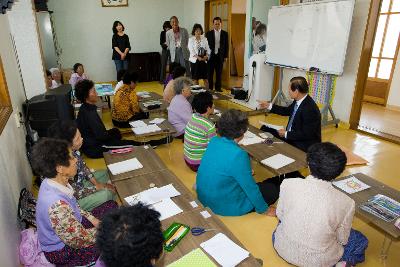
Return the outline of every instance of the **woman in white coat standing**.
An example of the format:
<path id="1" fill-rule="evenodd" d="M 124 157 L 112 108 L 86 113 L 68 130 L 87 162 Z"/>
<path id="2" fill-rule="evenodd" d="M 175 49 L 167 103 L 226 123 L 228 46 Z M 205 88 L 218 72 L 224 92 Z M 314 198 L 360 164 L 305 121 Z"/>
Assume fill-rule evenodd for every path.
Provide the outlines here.
<path id="1" fill-rule="evenodd" d="M 198 80 L 203 79 L 206 88 L 208 88 L 207 71 L 207 63 L 211 53 L 208 43 L 207 38 L 203 36 L 203 27 L 199 24 L 194 24 L 192 31 L 192 37 L 189 38 L 188 47 L 190 53 L 189 62 L 190 60 L 192 78 L 195 84 L 198 84 Z"/>

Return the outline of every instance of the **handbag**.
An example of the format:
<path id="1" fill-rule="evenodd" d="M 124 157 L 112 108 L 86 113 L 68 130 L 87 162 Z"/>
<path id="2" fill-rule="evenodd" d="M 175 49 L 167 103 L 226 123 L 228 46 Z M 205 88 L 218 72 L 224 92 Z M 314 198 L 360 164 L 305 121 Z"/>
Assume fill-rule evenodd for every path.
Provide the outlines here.
<path id="1" fill-rule="evenodd" d="M 206 52 L 205 48 L 201 47 L 199 47 L 198 51 L 198 55 L 199 57 L 203 57 L 206 56 Z"/>

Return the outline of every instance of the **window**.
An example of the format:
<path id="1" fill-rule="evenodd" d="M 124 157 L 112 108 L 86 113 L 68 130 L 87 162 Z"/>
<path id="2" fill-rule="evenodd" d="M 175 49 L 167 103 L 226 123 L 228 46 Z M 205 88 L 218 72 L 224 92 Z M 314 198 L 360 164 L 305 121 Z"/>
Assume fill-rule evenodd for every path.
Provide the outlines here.
<path id="1" fill-rule="evenodd" d="M 4 72 L 1 57 L 0 59 L 0 135 L 3 130 L 12 112 L 12 108 L 10 99 L 9 95 L 6 81 Z"/>
<path id="2" fill-rule="evenodd" d="M 400 0 L 382 0 L 381 8 L 375 38 L 369 70 L 368 77 L 389 80 L 395 60 L 396 52 L 398 45 L 400 29 Z"/>

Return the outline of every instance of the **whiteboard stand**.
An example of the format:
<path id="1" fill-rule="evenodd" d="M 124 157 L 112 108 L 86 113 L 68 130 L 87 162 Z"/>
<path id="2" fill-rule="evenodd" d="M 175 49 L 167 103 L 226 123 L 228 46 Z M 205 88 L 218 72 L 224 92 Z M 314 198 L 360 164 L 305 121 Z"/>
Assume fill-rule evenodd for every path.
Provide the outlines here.
<path id="1" fill-rule="evenodd" d="M 323 104 L 323 106 L 321 110 L 322 121 L 321 122 L 321 126 L 327 126 L 333 124 L 334 124 L 337 129 L 340 120 L 336 118 L 336 117 L 330 104 L 331 96 L 331 90 L 333 90 L 332 85 L 332 79 L 329 79 L 328 82 L 328 88 L 330 88 L 330 90 L 326 90 L 325 103 L 321 103 Z M 330 121 L 329 118 L 329 114 L 330 114 L 332 118 Z"/>

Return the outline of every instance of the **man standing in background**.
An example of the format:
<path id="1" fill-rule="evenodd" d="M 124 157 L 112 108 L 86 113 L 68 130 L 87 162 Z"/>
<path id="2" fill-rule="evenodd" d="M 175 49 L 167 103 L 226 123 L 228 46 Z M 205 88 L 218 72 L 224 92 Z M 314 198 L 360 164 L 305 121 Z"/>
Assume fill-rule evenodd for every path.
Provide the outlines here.
<path id="1" fill-rule="evenodd" d="M 213 30 L 206 33 L 206 37 L 208 41 L 209 46 L 211 50 L 211 53 L 208 65 L 208 75 L 209 89 L 214 90 L 214 69 L 216 74 L 215 86 L 215 90 L 221 92 L 221 80 L 223 65 L 224 61 L 227 59 L 228 55 L 229 46 L 228 39 L 228 33 L 221 29 L 222 23 L 222 19 L 219 17 L 215 17 L 213 20 Z"/>

